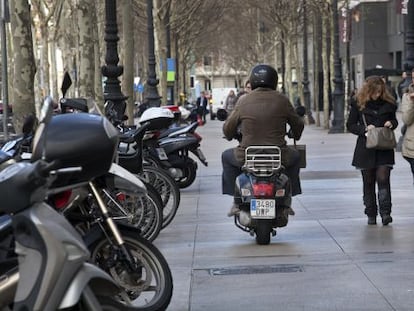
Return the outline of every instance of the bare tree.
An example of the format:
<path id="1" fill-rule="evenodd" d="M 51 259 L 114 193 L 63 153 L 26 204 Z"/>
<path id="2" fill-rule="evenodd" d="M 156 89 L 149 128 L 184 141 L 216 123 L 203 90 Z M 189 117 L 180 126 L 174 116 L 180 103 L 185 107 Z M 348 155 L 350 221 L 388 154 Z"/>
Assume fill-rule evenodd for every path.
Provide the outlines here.
<path id="1" fill-rule="evenodd" d="M 13 123 L 17 133 L 21 131 L 24 120 L 28 115 L 35 114 L 34 78 L 36 70 L 34 59 L 33 48 L 30 7 L 27 0 L 16 0 L 10 2 L 11 24 L 14 61 L 13 88 L 13 97 L 14 101 L 13 106 Z"/>

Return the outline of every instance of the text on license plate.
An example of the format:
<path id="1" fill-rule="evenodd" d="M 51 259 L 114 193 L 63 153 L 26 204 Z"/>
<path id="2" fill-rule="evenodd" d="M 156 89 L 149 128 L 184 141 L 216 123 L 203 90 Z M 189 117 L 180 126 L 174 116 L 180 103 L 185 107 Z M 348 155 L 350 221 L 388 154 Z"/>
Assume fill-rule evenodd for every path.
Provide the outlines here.
<path id="1" fill-rule="evenodd" d="M 275 200 L 269 199 L 251 199 L 250 205 L 251 217 L 254 218 L 271 219 L 275 218 Z"/>

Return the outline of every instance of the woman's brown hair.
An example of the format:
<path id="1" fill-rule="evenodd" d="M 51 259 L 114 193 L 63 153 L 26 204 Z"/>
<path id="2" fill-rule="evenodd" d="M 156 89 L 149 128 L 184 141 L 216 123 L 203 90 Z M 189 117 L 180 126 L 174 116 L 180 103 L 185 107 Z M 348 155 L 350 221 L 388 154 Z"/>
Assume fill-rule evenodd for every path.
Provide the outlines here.
<path id="1" fill-rule="evenodd" d="M 381 94 L 379 99 L 395 105 L 395 100 L 388 89 L 383 79 L 379 76 L 370 76 L 367 77 L 357 95 L 357 99 L 358 105 L 360 110 L 364 109 L 368 101 L 372 100 L 371 96 L 380 90 Z"/>

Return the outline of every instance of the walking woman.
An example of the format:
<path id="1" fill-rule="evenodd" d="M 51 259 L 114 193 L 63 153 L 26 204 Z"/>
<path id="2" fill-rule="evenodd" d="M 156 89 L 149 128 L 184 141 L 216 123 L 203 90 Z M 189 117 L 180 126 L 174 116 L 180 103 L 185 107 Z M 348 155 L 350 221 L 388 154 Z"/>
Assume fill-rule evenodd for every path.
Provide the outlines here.
<path id="1" fill-rule="evenodd" d="M 406 131 L 404 135 L 402 147 L 402 154 L 405 159 L 409 162 L 411 169 L 412 174 L 414 179 L 414 85 L 412 82 L 408 88 L 407 92 L 403 94 L 401 103 L 402 105 L 402 119 L 406 127 Z"/>
<path id="2" fill-rule="evenodd" d="M 379 76 L 370 76 L 365 81 L 362 87 L 357 94 L 357 101 L 351 105 L 349 116 L 346 124 L 349 131 L 358 136 L 352 162 L 352 165 L 361 170 L 363 185 L 363 202 L 365 206 L 365 213 L 368 217 L 368 225 L 375 225 L 379 207 L 379 212 L 384 226 L 392 222 L 391 211 L 392 204 L 391 202 L 390 173 L 395 163 L 394 149 L 386 150 L 366 149 L 366 133 L 368 128 L 373 127 L 388 127 L 394 130 L 399 125 L 396 116 L 397 105 L 394 98 L 389 92 L 385 83 Z M 376 193 L 376 184 L 378 189 L 378 193 Z"/>

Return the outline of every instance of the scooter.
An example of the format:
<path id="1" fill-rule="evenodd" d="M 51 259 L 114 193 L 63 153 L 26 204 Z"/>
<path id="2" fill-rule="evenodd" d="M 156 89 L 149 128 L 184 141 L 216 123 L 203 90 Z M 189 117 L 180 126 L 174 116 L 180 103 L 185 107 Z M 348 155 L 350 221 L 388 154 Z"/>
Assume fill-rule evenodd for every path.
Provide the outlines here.
<path id="1" fill-rule="evenodd" d="M 117 308 L 121 310 L 133 310 L 115 299 L 122 292 L 110 276 L 95 266 L 88 263 L 89 253 L 80 236 L 65 218 L 44 202 L 45 197 L 49 187 L 59 176 L 78 174 L 83 177 L 93 174 L 99 173 L 94 166 L 91 170 L 73 158 L 70 166 L 68 157 L 62 161 L 47 161 L 48 151 L 44 143 L 38 144 L 46 128 L 50 113 L 42 119 L 37 133 L 36 148 L 43 157 L 33 163 L 25 162 L 20 162 L 10 165 L 0 172 L 0 191 L 2 198 L 2 204 L 0 212 L 10 215 L 12 223 L 15 242 L 15 251 L 18 256 L 19 267 L 0 264 L 1 269 L 11 268 L 2 274 L 0 281 L 0 307 L 5 308 L 12 306 L 16 310 L 55 310 L 75 307 L 87 310 L 97 310 L 111 308 Z M 105 132 L 102 120 L 94 119 L 89 125 L 83 124 L 90 131 L 96 134 L 105 147 L 111 146 L 115 147 L 116 138 L 113 131 L 109 130 Z M 109 159 L 112 163 L 112 156 L 110 151 L 108 156 L 102 157 L 99 164 L 102 170 L 106 170 L 110 164 L 105 161 Z M 81 145 L 73 146 L 72 154 L 76 155 Z"/>
<path id="2" fill-rule="evenodd" d="M 87 259 L 93 261 L 113 276 L 121 286 L 114 297 L 115 302 L 121 310 L 163 310 L 168 306 L 172 293 L 172 277 L 167 263 L 162 255 L 151 243 L 140 237 L 135 228 L 122 224 L 115 224 L 112 219 L 94 182 L 87 182 L 91 188 L 101 212 L 98 218 L 94 218 L 91 211 L 85 215 L 74 219 L 73 214 L 67 215 L 73 224 L 83 224 L 79 229 L 92 254 L 87 253 Z M 58 193 L 71 185 L 82 185 L 94 176 L 104 176 L 108 171 L 114 173 L 115 179 L 113 183 L 118 185 L 125 184 L 125 180 L 134 180 L 144 190 L 142 182 L 128 172 L 119 167 L 114 169 L 113 157 L 117 146 L 117 131 L 102 117 L 84 115 L 80 116 L 70 115 L 56 117 L 59 121 L 48 123 L 48 132 L 52 132 L 51 137 L 58 138 L 53 141 L 49 139 L 47 134 L 36 135 L 46 127 L 41 125 L 35 135 L 32 160 L 39 161 L 44 158 L 50 161 L 57 161 L 61 166 L 66 167 L 76 166 L 85 167 L 82 171 L 74 170 L 66 170 L 63 178 L 56 178 L 47 185 L 47 189 L 38 199 L 44 200 L 46 194 L 50 196 L 51 188 Z M 65 136 L 64 127 L 73 128 L 74 121 L 78 127 L 92 135 L 94 141 L 99 141 L 100 157 L 98 162 L 93 165 L 88 164 L 88 147 L 91 143 L 89 139 L 78 140 L 74 143 L 66 142 L 73 147 L 69 151 L 61 147 L 57 148 L 56 142 L 62 141 Z M 14 272 L 9 276 L 7 271 L 2 275 L 7 282 L 0 285 L 0 297 L 6 297 L 1 295 L 1 289 L 3 285 L 9 294 L 9 299 L 4 301 L 0 298 L 0 306 L 10 305 L 10 295 L 14 296 L 15 289 L 18 276 Z M 7 230 L 8 219 L 4 223 L 4 230 L 0 230 L 0 234 Z M 25 192 L 31 189 L 24 189 L 17 187 L 16 191 Z M 134 307 L 125 307 L 133 300 Z M 102 230 L 107 238 L 100 239 Z M 106 140 L 104 133 L 112 138 Z M 0 193 L 8 187 L 1 188 L 0 182 Z M 61 230 L 58 226 L 50 229 Z M 61 136 L 53 135 L 60 131 Z M 63 213 L 70 210 L 68 206 Z M 96 310 L 97 305 L 90 309 Z M 77 156 L 70 156 L 73 152 Z M 47 232 L 52 236 L 54 232 Z M 50 310 L 57 310 L 53 306 Z M 39 149 L 38 145 L 45 146 Z M 20 162 L 25 165 L 29 162 Z M 40 311 L 48 308 L 39 308 Z M 108 296 L 108 291 L 103 293 Z M 110 298 L 102 298 L 106 301 Z M 139 302 L 137 298 L 143 298 Z M 61 266 L 58 262 L 57 267 Z M 45 256 L 49 254 L 50 249 Z"/>
<path id="3" fill-rule="evenodd" d="M 271 237 L 276 235 L 276 228 L 284 227 L 288 224 L 289 216 L 294 214 L 291 208 L 292 198 L 292 193 L 291 184 L 289 178 L 285 172 L 285 168 L 282 164 L 282 155 L 280 147 L 276 146 L 250 146 L 245 149 L 245 159 L 244 164 L 241 169 L 242 173 L 237 177 L 235 183 L 234 202 L 240 211 L 234 213 L 234 221 L 236 226 L 242 230 L 256 237 L 256 242 L 261 245 L 266 245 L 270 243 Z M 298 116 L 304 116 L 305 112 L 304 108 L 301 106 L 295 109 Z M 224 121 L 227 117 L 227 113 L 221 112 L 217 116 L 220 121 Z M 239 130 L 234 138 L 241 141 L 242 135 Z M 292 137 L 288 131 L 288 137 Z"/>
<path id="4" fill-rule="evenodd" d="M 143 141 L 144 159 L 156 166 L 168 171 L 171 176 L 175 179 L 180 188 L 185 188 L 191 185 L 195 181 L 198 165 L 190 156 L 190 152 L 194 155 L 207 167 L 208 163 L 200 147 L 200 143 L 202 138 L 199 134 L 194 131 L 196 127 L 194 123 L 186 127 L 171 131 L 166 137 L 160 138 L 163 132 L 167 130 L 173 119 L 172 113 L 165 109 L 155 107 L 146 110 L 143 114 L 140 120 L 141 124 L 149 122 L 151 124 L 148 132 Z"/>
<path id="5" fill-rule="evenodd" d="M 269 244 L 271 235 L 276 236 L 276 227 L 283 227 L 287 225 L 289 216 L 289 209 L 291 205 L 291 189 L 289 179 L 285 173 L 282 165 L 281 152 L 280 148 L 276 146 L 251 146 L 245 149 L 245 163 L 242 169 L 242 173 L 237 177 L 234 197 L 234 201 L 241 211 L 234 216 L 235 225 L 242 230 L 256 236 L 256 243 L 263 245 Z"/>

